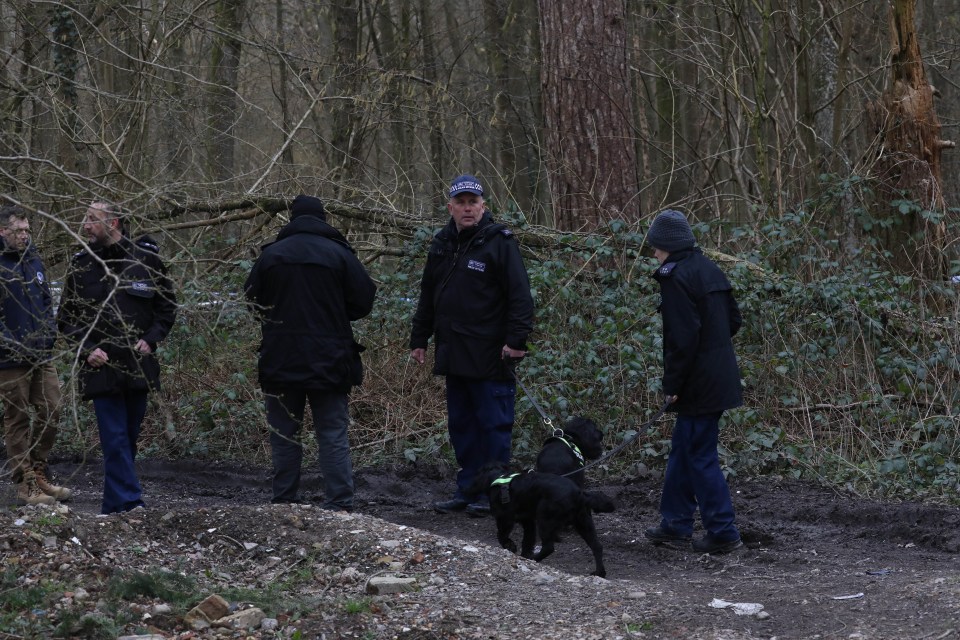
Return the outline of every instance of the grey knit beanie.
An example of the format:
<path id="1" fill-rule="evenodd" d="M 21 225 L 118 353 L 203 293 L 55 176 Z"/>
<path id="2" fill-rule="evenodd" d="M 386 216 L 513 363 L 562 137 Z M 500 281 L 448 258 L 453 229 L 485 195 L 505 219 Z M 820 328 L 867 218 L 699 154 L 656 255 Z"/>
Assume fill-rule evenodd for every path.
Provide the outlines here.
<path id="1" fill-rule="evenodd" d="M 647 243 L 655 248 L 668 252 L 672 252 L 693 247 L 697 243 L 692 230 L 684 214 L 678 211 L 668 209 L 659 213 L 652 224 L 646 236 Z"/>

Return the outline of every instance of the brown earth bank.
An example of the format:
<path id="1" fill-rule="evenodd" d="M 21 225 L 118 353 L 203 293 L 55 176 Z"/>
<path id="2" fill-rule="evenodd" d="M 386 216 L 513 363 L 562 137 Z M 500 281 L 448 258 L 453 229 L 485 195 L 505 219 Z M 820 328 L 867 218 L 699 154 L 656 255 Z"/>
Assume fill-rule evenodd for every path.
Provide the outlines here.
<path id="1" fill-rule="evenodd" d="M 81 616 L 114 616 L 116 635 L 153 633 L 158 638 L 276 637 L 342 638 L 949 638 L 960 632 L 960 509 L 936 504 L 880 502 L 776 477 L 730 481 L 745 547 L 729 555 L 713 557 L 647 543 L 642 530 L 656 524 L 660 485 L 657 479 L 610 479 L 589 483 L 616 500 L 617 511 L 594 517 L 604 549 L 607 579 L 593 577 L 591 552 L 573 531 L 566 533 L 553 556 L 538 564 L 497 547 L 493 519 L 433 513 L 431 503 L 448 497 L 453 484 L 452 471 L 442 466 L 417 464 L 356 470 L 357 504 L 354 514 L 330 513 L 319 508 L 323 480 L 312 470 L 304 474 L 305 505 L 271 505 L 267 469 L 208 463 L 146 460 L 139 463 L 147 509 L 121 515 L 99 516 L 101 477 L 99 462 L 53 464 L 56 480 L 75 489 L 67 509 L 13 506 L 9 483 L 5 488 L 0 547 L 7 571 L 6 590 L 57 580 L 64 592 L 51 606 L 23 612 L 24 624 L 3 629 L 0 637 L 47 637 L 61 620 L 82 619 L 60 627 L 76 637 L 92 637 Z M 249 589 L 232 603 L 240 607 L 259 606 L 275 621 L 268 630 L 192 629 L 184 622 L 184 611 L 210 594 Z M 107 598 L 110 577 L 162 571 L 188 577 L 193 592 L 187 603 L 168 607 L 155 593 L 129 597 L 118 605 Z M 414 578 L 409 593 L 376 593 L 378 577 Z M 736 607 L 711 607 L 714 600 L 763 605 L 760 613 L 738 615 Z M 256 595 L 272 588 L 273 599 Z"/>

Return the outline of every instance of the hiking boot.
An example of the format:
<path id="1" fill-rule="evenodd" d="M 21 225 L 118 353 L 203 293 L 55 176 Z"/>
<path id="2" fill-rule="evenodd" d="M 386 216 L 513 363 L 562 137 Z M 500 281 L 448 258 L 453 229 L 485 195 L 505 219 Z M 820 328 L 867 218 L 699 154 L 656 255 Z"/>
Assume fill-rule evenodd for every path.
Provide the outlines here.
<path id="1" fill-rule="evenodd" d="M 646 529 L 644 533 L 646 538 L 657 544 L 671 543 L 676 544 L 685 544 L 690 543 L 692 536 L 680 534 L 661 526 L 659 527 Z"/>
<path id="2" fill-rule="evenodd" d="M 331 503 L 329 504 L 325 504 L 321 506 L 322 510 L 335 512 L 346 513 L 350 513 L 354 510 L 352 506 L 346 506 L 338 504 Z"/>
<path id="3" fill-rule="evenodd" d="M 55 485 L 48 480 L 45 471 L 41 466 L 34 469 L 36 484 L 41 491 L 59 501 L 65 501 L 69 499 L 72 493 L 70 489 L 65 487 Z"/>
<path id="4" fill-rule="evenodd" d="M 25 505 L 52 505 L 56 503 L 55 498 L 41 490 L 38 485 L 36 477 L 33 472 L 25 472 L 22 479 L 17 488 L 17 503 Z"/>
<path id="5" fill-rule="evenodd" d="M 739 537 L 733 540 L 727 541 L 719 541 L 708 534 L 699 540 L 693 541 L 692 548 L 695 552 L 716 555 L 728 553 L 744 545 Z"/>
<path id="6" fill-rule="evenodd" d="M 466 506 L 465 510 L 468 515 L 474 517 L 484 517 L 490 514 L 491 509 L 488 502 L 481 502 L 477 502 L 471 503 Z"/>
<path id="7" fill-rule="evenodd" d="M 462 511 L 467 508 L 468 502 L 462 498 L 456 497 L 446 501 L 434 503 L 433 508 L 437 513 L 445 514 Z"/>

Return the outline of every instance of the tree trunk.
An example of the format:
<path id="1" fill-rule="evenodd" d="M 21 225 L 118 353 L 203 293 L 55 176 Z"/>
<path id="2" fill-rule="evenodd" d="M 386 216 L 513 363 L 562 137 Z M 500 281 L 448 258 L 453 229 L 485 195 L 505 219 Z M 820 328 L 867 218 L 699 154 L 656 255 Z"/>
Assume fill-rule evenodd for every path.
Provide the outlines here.
<path id="1" fill-rule="evenodd" d="M 937 216 L 946 212 L 941 186 L 941 157 L 943 149 L 955 147 L 954 142 L 941 139 L 941 127 L 933 102 L 935 90 L 927 81 L 918 41 L 915 20 L 916 0 L 893 0 L 890 13 L 891 53 L 891 69 L 890 84 L 876 103 L 868 106 L 869 121 L 875 133 L 876 164 L 875 169 L 881 183 L 880 196 L 882 205 L 890 203 L 899 214 L 899 223 L 889 228 L 884 239 L 886 249 L 892 254 L 894 266 L 923 278 L 938 279 L 945 277 L 949 266 L 946 254 L 946 224 Z"/>
<path id="2" fill-rule="evenodd" d="M 436 22 L 433 18 L 436 12 L 428 0 L 420 0 L 418 10 L 421 22 L 424 26 L 421 38 L 423 68 L 422 75 L 433 87 L 437 82 L 439 77 L 439 59 L 434 34 Z M 429 132 L 429 151 L 428 160 L 430 177 L 440 177 L 442 184 L 454 176 L 450 175 L 452 167 L 447 166 L 447 155 L 444 141 L 442 115 L 431 113 L 425 126 Z M 443 191 L 436 189 L 430 189 L 430 196 L 434 210 L 441 210 L 447 199 Z M 435 178 L 430 184 L 436 184 Z"/>
<path id="3" fill-rule="evenodd" d="M 235 176 L 235 128 L 239 115 L 238 101 L 239 69 L 242 46 L 241 35 L 245 5 L 244 0 L 219 0 L 216 8 L 215 23 L 217 28 L 211 58 L 212 84 L 208 117 L 210 125 L 209 164 L 212 178 L 218 181 L 229 180 Z"/>
<path id="4" fill-rule="evenodd" d="M 633 112 L 627 66 L 625 4 L 624 0 L 602 0 L 566 3 L 553 0 L 539 0 L 541 34 L 542 96 L 546 157 L 555 225 L 564 230 L 595 229 L 604 222 L 615 219 L 639 220 L 637 168 L 632 124 Z"/>
<path id="5" fill-rule="evenodd" d="M 358 154 L 363 133 L 361 129 L 362 117 L 358 104 L 361 66 L 360 61 L 359 4 L 358 0 L 336 0 L 330 5 L 336 67 L 330 85 L 331 95 L 341 97 L 332 106 L 332 125 L 330 165 L 332 169 L 331 178 L 337 197 L 347 200 L 356 196 Z"/>
<path id="6" fill-rule="evenodd" d="M 494 112 L 492 127 L 496 134 L 496 152 L 498 159 L 498 172 L 503 178 L 507 191 L 502 199 L 506 202 L 513 202 L 523 211 L 530 211 L 532 204 L 532 189 L 534 181 L 530 166 L 531 142 L 524 129 L 524 120 L 529 122 L 527 105 L 529 98 L 523 95 L 524 89 L 523 71 L 519 61 L 525 60 L 525 52 L 530 45 L 526 21 L 533 18 L 523 2 L 510 2 L 503 0 L 484 0 L 484 7 L 488 30 L 491 35 L 491 46 L 487 47 L 488 64 L 494 81 L 492 89 Z"/>
<path id="7" fill-rule="evenodd" d="M 284 137 L 288 136 L 291 132 L 293 125 L 290 113 L 290 101 L 288 93 L 289 80 L 288 75 L 288 62 L 283 50 L 282 34 L 286 33 L 286 24 L 284 6 L 284 0 L 276 0 L 275 4 L 277 36 L 277 69 L 278 73 L 277 84 L 275 91 L 279 105 L 282 125 L 282 133 Z M 284 167 L 290 168 L 294 161 L 292 148 L 288 144 L 282 151 L 281 160 Z"/>

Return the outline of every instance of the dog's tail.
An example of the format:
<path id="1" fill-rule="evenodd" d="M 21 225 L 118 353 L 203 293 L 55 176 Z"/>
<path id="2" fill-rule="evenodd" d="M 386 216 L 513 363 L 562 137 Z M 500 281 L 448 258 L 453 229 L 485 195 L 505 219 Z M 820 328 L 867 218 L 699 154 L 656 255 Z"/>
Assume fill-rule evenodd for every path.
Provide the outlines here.
<path id="1" fill-rule="evenodd" d="M 599 491 L 584 491 L 583 495 L 586 502 L 594 513 L 609 513 L 615 511 L 616 506 L 613 500 L 605 494 Z"/>

